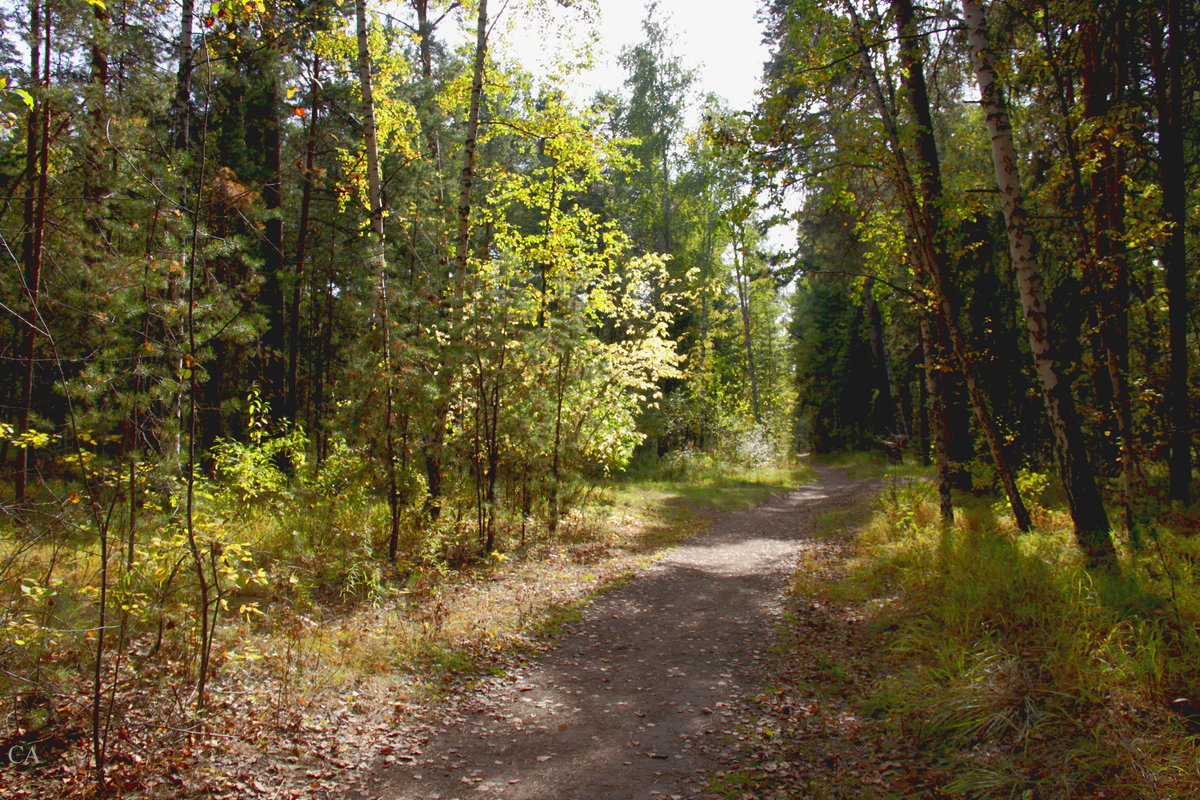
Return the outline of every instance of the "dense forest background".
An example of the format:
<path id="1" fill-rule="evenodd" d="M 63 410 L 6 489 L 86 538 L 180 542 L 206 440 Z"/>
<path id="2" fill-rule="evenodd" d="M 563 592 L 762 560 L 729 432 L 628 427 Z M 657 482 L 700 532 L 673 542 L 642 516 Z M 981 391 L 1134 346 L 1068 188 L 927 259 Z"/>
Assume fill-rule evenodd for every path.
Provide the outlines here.
<path id="1" fill-rule="evenodd" d="M 91 675 L 94 751 L 103 783 L 105 697 L 121 680 L 124 653 L 137 636 L 173 652 L 204 707 L 222 623 L 263 614 L 262 596 L 335 586 L 354 595 L 430 568 L 457 569 L 554 533 L 601 481 L 624 474 L 708 474 L 780 463 L 797 453 L 863 449 L 935 465 L 942 516 L 953 518 L 957 490 L 1005 497 L 1005 525 L 1036 528 L 1028 496 L 1060 491 L 1084 561 L 1113 572 L 1162 508 L 1193 499 L 1195 377 L 1198 88 L 1196 6 L 1183 0 L 929 4 L 768 0 L 760 11 L 771 51 L 758 107 L 738 110 L 699 92 L 694 71 L 671 49 L 671 23 L 651 3 L 641 43 L 621 52 L 625 84 L 578 104 L 567 89 L 585 54 L 593 2 L 560 0 L 366 3 L 269 1 L 157 4 L 88 0 L 5 3 L 0 39 L 0 489 L 0 655 L 3 693 L 43 706 L 82 669 Z M 510 30 L 542 24 L 553 9 L 564 44 L 555 74 L 533 74 L 504 54 Z"/>
<path id="2" fill-rule="evenodd" d="M 401 527 L 470 513 L 487 550 L 498 508 L 555 521 L 581 481 L 623 469 L 639 444 L 661 453 L 754 435 L 773 451 L 787 447 L 791 394 L 778 283 L 761 255 L 748 174 L 707 136 L 684 125 L 694 76 L 670 51 L 667 31 L 652 14 L 644 42 L 621 55 L 629 76 L 623 90 L 578 109 L 555 81 L 491 57 L 506 25 L 535 25 L 537 4 L 491 18 L 487 8 L 394 4 L 375 12 L 342 4 L 229 4 L 179 10 L 92 4 L 30 9 L 9 21 L 6 239 L 15 269 L 5 272 L 5 461 L 18 513 L 59 515 L 47 489 L 76 484 L 106 507 L 112 492 L 176 495 L 184 474 L 241 483 L 245 494 L 272 475 L 319 474 L 332 458 L 340 475 L 390 503 L 390 559 Z M 709 98 L 713 119 L 733 117 Z"/>

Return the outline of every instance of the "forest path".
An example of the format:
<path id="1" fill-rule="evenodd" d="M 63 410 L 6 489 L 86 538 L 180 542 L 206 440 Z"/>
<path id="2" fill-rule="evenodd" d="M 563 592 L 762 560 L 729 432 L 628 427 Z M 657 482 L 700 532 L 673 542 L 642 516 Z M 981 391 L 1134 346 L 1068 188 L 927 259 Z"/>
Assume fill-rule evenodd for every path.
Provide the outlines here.
<path id="1" fill-rule="evenodd" d="M 783 610 L 783 590 L 791 569 L 804 551 L 823 546 L 809 535 L 819 514 L 858 502 L 874 490 L 870 482 L 851 480 L 837 470 L 817 467 L 817 481 L 780 495 L 758 508 L 721 515 L 708 530 L 673 548 L 650 567 L 588 605 L 578 620 L 566 626 L 553 648 L 502 677 L 489 680 L 439 714 L 439 721 L 416 739 L 416 749 L 389 754 L 375 769 L 360 797 L 384 800 L 445 800 L 475 798 L 503 800 L 587 800 L 706 796 L 710 774 L 722 765 L 722 753 L 730 748 L 730 733 L 751 713 L 746 698 L 759 690 L 768 676 L 773 628 Z"/>

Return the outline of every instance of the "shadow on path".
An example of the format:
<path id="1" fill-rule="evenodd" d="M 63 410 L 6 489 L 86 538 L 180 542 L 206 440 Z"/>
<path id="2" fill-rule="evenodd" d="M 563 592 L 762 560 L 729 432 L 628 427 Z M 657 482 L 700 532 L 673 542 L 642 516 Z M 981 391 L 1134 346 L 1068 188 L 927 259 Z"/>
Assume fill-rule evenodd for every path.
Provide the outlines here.
<path id="1" fill-rule="evenodd" d="M 668 551 L 659 562 L 584 608 L 580 619 L 566 627 L 555 647 L 507 676 L 484 683 L 477 692 L 452 704 L 414 750 L 392 754 L 375 766 L 362 797 L 386 800 L 443 800 L 477 798 L 504 800 L 629 800 L 653 797 L 702 797 L 732 733 L 747 712 L 743 699 L 762 686 L 773 624 L 782 610 L 781 591 L 794 562 L 808 545 L 811 523 L 821 513 L 860 498 L 863 483 L 820 467 L 818 481 L 776 497 L 759 508 L 720 516 L 709 530 Z"/>

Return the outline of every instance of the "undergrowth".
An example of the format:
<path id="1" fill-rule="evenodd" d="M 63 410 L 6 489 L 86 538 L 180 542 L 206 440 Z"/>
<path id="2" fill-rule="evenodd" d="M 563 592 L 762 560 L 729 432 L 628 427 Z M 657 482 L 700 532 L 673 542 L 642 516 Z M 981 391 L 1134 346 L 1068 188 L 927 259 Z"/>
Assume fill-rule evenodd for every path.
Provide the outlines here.
<path id="1" fill-rule="evenodd" d="M 1200 589 L 1194 567 L 1200 546 L 1194 535 L 1151 526 L 1141 548 L 1124 547 L 1120 577 L 1095 575 L 1084 568 L 1064 511 L 1043 505 L 1036 510 L 1037 533 L 1018 535 L 1004 508 L 989 499 L 961 498 L 956 523 L 944 527 L 939 520 L 936 492 L 931 483 L 894 474 L 886 478 L 873 517 L 857 531 L 849 573 L 830 591 L 845 597 L 893 597 L 874 618 L 874 630 L 887 633 L 889 670 L 863 703 L 869 715 L 886 718 L 919 750 L 930 754 L 947 776 L 940 788 L 952 796 L 975 798 L 1179 798 L 1200 796 L 1200 636 Z"/>
<path id="2" fill-rule="evenodd" d="M 396 564 L 386 562 L 387 505 L 355 479 L 352 454 L 333 453 L 323 469 L 276 481 L 271 461 L 246 462 L 244 453 L 231 451 L 222 479 L 200 485 L 196 523 L 211 553 L 221 591 L 209 704 L 201 713 L 193 705 L 195 659 L 194 588 L 174 499 L 145 493 L 137 531 L 112 530 L 102 721 L 111 713 L 110 782 L 115 790 L 142 782 L 146 769 L 183 772 L 205 765 L 223 742 L 268 742 L 313 727 L 348 702 L 367 727 L 388 724 L 394 713 L 424 709 L 440 694 L 502 668 L 508 658 L 546 642 L 586 599 L 616 583 L 682 537 L 703 528 L 708 511 L 750 505 L 804 477 L 791 468 L 729 467 L 730 486 L 719 486 L 687 476 L 598 487 L 551 531 L 537 520 L 497 519 L 497 550 L 484 558 L 472 527 L 447 514 L 436 527 L 405 521 Z M 21 787 L 31 797 L 87 792 L 91 665 L 95 648 L 100 558 L 94 534 L 75 522 L 36 538 L 14 528 L 0 535 L 0 701 L 0 742 L 52 742 L 65 752 L 40 750 L 46 761 L 36 772 L 0 772 L 0 794 Z M 129 546 L 136 550 L 136 570 L 123 568 Z M 45 792 L 37 791 L 36 776 L 45 778 Z"/>

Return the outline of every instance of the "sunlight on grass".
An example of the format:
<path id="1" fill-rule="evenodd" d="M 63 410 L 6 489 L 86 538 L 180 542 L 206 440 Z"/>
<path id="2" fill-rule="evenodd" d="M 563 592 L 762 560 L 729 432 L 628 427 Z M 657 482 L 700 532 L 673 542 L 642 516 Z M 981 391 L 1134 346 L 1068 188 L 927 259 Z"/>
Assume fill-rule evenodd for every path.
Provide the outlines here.
<path id="1" fill-rule="evenodd" d="M 1126 545 L 1123 577 L 1096 576 L 1084 570 L 1068 521 L 1061 509 L 1040 507 L 1035 514 L 1042 526 L 1038 533 L 1018 536 L 1003 506 L 985 498 L 963 499 L 954 526 L 940 525 L 935 489 L 928 482 L 900 480 L 885 484 L 870 518 L 859 522 L 849 574 L 836 583 L 800 579 L 796 591 L 841 598 L 896 596 L 874 619 L 871 628 L 885 632 L 892 673 L 872 688 L 863 703 L 867 712 L 891 720 L 896 731 L 933 756 L 948 776 L 942 788 L 955 795 L 976 798 L 1099 796 L 1130 798 L 1200 797 L 1200 745 L 1196 739 L 1200 686 L 1200 586 L 1191 567 L 1196 549 L 1194 537 L 1158 532 L 1153 546 L 1133 553 Z M 839 527 L 844 520 L 834 516 L 821 521 Z"/>
<path id="2" fill-rule="evenodd" d="M 815 478 L 815 471 L 804 462 L 780 467 L 739 468 L 727 467 L 718 471 L 703 470 L 680 473 L 674 470 L 665 470 L 658 474 L 644 475 L 634 480 L 614 482 L 609 498 L 614 506 L 633 505 L 649 502 L 683 503 L 701 510 L 733 510 L 754 507 L 786 489 L 806 483 Z"/>

